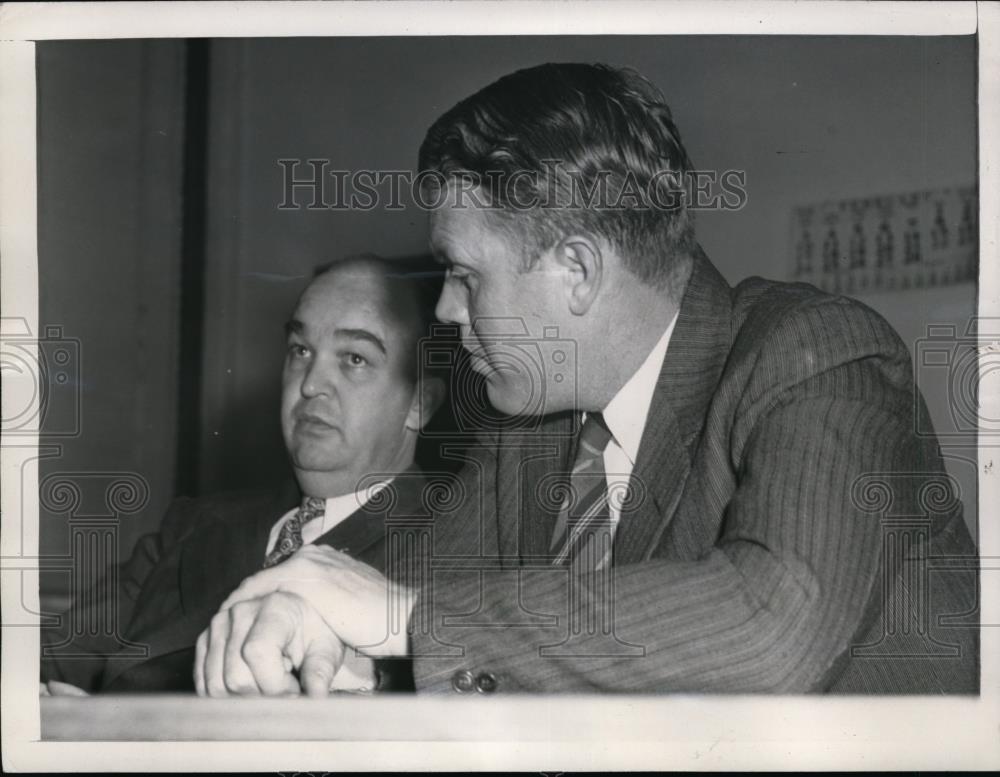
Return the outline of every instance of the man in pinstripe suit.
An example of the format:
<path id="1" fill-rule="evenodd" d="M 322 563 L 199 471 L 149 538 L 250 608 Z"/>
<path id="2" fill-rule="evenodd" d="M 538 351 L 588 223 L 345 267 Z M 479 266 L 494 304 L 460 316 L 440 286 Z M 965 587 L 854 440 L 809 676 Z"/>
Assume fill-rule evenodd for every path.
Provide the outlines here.
<path id="1" fill-rule="evenodd" d="M 461 506 L 436 518 L 429 548 L 405 584 L 395 584 L 336 551 L 305 549 L 277 569 L 249 578 L 226 604 L 243 650 L 225 652 L 236 673 L 248 666 L 266 693 L 286 670 L 278 659 L 289 643 L 353 646 L 371 655 L 413 655 L 417 691 L 473 694 L 520 691 L 978 693 L 975 550 L 934 439 L 916 434 L 929 426 L 905 346 L 882 318 L 856 302 L 800 285 L 750 279 L 731 289 L 698 247 L 681 181 L 692 168 L 662 96 L 638 74 L 597 65 L 545 65 L 509 75 L 455 106 L 431 127 L 419 154 L 431 212 L 431 247 L 448 270 L 437 317 L 457 324 L 492 402 L 512 423 L 483 433 L 469 449 Z M 539 344 L 537 370 L 510 356 L 525 337 Z M 386 596 L 408 616 L 408 628 L 386 633 Z M 553 331 L 564 344 L 561 360 L 544 355 Z M 275 619 L 293 603 L 310 617 Z"/>

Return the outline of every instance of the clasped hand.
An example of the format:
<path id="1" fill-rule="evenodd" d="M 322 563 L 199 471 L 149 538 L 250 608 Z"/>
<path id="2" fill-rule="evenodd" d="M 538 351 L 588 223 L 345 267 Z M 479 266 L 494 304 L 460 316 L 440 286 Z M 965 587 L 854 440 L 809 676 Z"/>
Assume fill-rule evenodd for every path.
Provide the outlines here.
<path id="1" fill-rule="evenodd" d="M 296 695 L 303 691 L 312 696 L 326 695 L 345 660 L 350 665 L 355 649 L 370 657 L 407 655 L 406 627 L 415 596 L 407 587 L 391 582 L 373 568 L 330 547 L 308 545 L 282 563 L 249 577 L 225 600 L 209 626 L 197 639 L 194 673 L 196 689 L 200 695 Z"/>

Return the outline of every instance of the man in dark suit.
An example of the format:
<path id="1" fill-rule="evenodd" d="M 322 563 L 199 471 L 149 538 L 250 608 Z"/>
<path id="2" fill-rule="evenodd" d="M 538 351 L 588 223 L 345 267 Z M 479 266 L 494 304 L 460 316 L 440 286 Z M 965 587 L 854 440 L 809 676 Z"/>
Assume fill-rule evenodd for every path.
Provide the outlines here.
<path id="1" fill-rule="evenodd" d="M 230 633 L 204 655 L 196 670 L 214 674 L 222 664 L 247 665 L 265 689 L 278 687 L 286 668 L 274 658 L 292 637 L 359 647 L 371 655 L 413 655 L 417 691 L 460 693 L 520 691 L 977 693 L 978 689 L 976 556 L 953 481 L 944 470 L 936 439 L 919 434 L 929 423 L 904 344 L 881 317 L 858 303 L 806 286 L 752 278 L 731 289 L 696 244 L 685 182 L 692 168 L 662 95 L 638 74 L 602 66 L 548 65 L 511 74 L 456 105 L 430 128 L 420 152 L 433 251 L 448 270 L 437 316 L 459 325 L 474 368 L 484 376 L 490 401 L 513 422 L 483 435 L 465 472 L 463 505 L 437 518 L 417 575 L 389 582 L 336 551 L 307 548 L 281 567 L 251 576 L 223 605 L 234 610 Z M 408 615 L 408 628 L 385 632 L 386 599 Z M 307 615 L 278 622 L 272 615 L 292 599 Z M 526 343 L 534 343 L 539 363 L 525 369 Z M 243 657 L 232 645 L 255 647 Z"/>
<path id="2" fill-rule="evenodd" d="M 418 433 L 443 400 L 443 381 L 423 373 L 418 379 L 417 346 L 431 322 L 438 288 L 417 263 L 391 262 L 368 255 L 341 260 L 317 276 L 303 293 L 287 326 L 288 344 L 284 368 L 281 413 L 283 434 L 297 480 L 274 492 L 248 492 L 174 501 L 157 533 L 141 538 L 128 561 L 119 568 L 116 602 L 84 595 L 75 606 L 85 608 L 58 628 L 42 629 L 42 678 L 54 690 L 68 685 L 88 691 L 193 690 L 194 645 L 227 595 L 245 578 L 263 567 L 277 565 L 298 547 L 313 543 L 342 551 L 382 572 L 388 571 L 386 521 L 394 517 L 422 515 L 425 480 L 413 462 Z M 352 662 L 337 679 L 346 688 L 370 685 L 375 678 L 368 660 Z M 406 668 L 400 662 L 379 665 L 381 685 L 406 685 Z M 122 634 L 102 634 L 103 610 L 117 604 L 120 623 L 128 624 Z M 71 634 L 70 623 L 84 624 L 91 633 Z M 135 646 L 145 646 L 147 655 L 137 659 Z M 333 675 L 314 678 L 328 687 Z"/>

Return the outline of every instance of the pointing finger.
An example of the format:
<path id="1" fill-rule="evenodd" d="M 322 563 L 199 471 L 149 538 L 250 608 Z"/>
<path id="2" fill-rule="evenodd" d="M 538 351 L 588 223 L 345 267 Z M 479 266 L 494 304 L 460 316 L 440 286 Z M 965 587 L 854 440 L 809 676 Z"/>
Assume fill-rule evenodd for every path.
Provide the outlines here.
<path id="1" fill-rule="evenodd" d="M 307 695 L 311 697 L 324 697 L 328 695 L 333 679 L 342 662 L 344 653 L 344 647 L 334 635 L 331 633 L 313 640 L 307 649 L 300 671 L 300 682 Z"/>

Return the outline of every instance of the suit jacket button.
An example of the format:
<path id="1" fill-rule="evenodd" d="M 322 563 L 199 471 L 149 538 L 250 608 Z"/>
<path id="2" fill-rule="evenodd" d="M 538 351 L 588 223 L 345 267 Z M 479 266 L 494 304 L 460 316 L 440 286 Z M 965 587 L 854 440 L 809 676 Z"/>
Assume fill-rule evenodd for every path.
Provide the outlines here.
<path id="1" fill-rule="evenodd" d="M 471 671 L 467 670 L 460 670 L 455 673 L 452 678 L 452 686 L 455 691 L 459 693 L 466 693 L 471 691 L 476 688 L 476 681 Z"/>
<path id="2" fill-rule="evenodd" d="M 494 692 L 497 688 L 499 683 L 497 678 L 493 673 L 487 672 L 483 672 L 478 675 L 475 682 L 477 691 L 484 694 L 489 694 Z"/>

